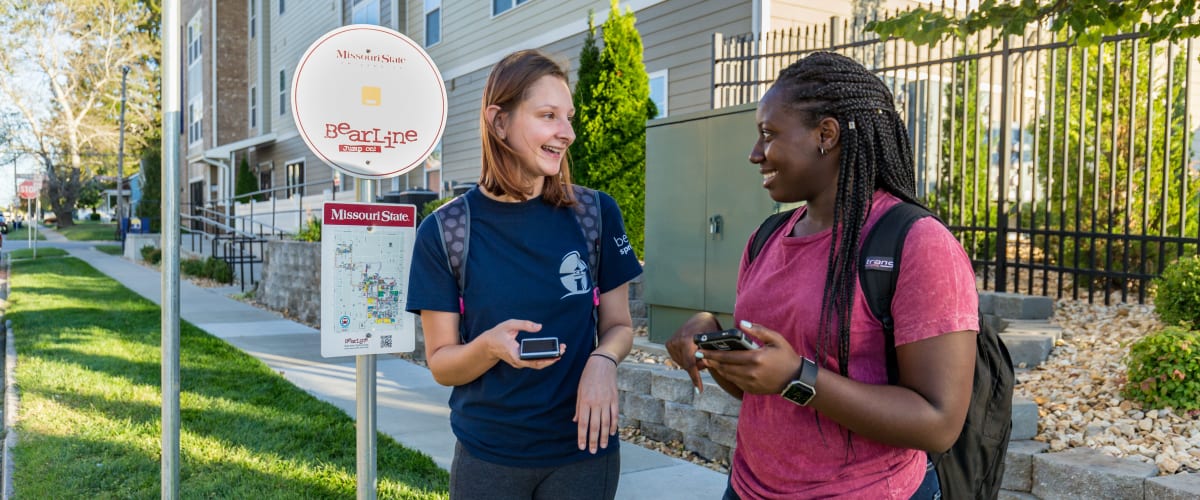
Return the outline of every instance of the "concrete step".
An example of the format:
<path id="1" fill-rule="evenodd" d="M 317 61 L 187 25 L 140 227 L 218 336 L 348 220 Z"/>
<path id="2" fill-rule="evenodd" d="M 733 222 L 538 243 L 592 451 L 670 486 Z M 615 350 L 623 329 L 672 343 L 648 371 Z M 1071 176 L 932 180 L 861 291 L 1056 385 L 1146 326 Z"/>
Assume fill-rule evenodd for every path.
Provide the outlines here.
<path id="1" fill-rule="evenodd" d="M 1150 498 L 1145 495 L 1146 480 L 1157 476 L 1158 470 L 1156 465 L 1131 458 L 1119 458 L 1111 457 L 1091 448 L 1074 448 L 1062 452 L 1037 454 L 1033 456 L 1032 485 L 1030 493 L 1042 499 L 1088 499 L 1111 498 L 1131 499 Z"/>
<path id="2" fill-rule="evenodd" d="M 1024 439 L 1019 440 L 1014 436 L 1007 449 L 1004 474 L 1001 485 L 1001 489 L 1028 494 L 1032 487 L 1033 467 L 1033 456 L 1045 452 L 1050 446 L 1045 443 Z"/>
<path id="3" fill-rule="evenodd" d="M 1034 296 L 1019 294 L 999 292 L 984 292 L 979 293 L 980 313 L 994 315 L 1008 319 L 1021 319 L 1044 320 L 1049 319 L 1053 316 L 1054 308 L 1054 300 L 1048 297 Z"/>
<path id="4" fill-rule="evenodd" d="M 1010 320 L 1005 320 L 1006 326 L 1002 332 L 1009 334 L 1043 334 L 1050 335 L 1056 343 L 1062 338 L 1062 328 L 1045 320 L 1025 320 L 1014 319 Z"/>
<path id="5" fill-rule="evenodd" d="M 1036 403 L 1022 398 L 1014 397 L 1012 405 L 1012 413 L 1011 417 L 1012 425 L 1012 432 L 1010 440 L 1014 441 L 1031 439 L 1037 435 L 1039 418 L 1038 407 Z"/>
<path id="6" fill-rule="evenodd" d="M 1055 335 L 1046 333 L 1011 333 L 1007 331 L 1000 333 L 1000 337 L 1008 350 L 1015 368 L 1031 368 L 1039 365 L 1047 359 L 1055 343 Z"/>

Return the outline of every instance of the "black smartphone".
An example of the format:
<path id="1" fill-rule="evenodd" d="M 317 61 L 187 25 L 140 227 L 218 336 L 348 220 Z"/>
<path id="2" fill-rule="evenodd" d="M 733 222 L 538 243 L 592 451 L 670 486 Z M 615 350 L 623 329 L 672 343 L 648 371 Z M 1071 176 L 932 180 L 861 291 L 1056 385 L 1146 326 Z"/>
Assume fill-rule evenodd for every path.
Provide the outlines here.
<path id="1" fill-rule="evenodd" d="M 742 332 L 736 329 L 722 330 L 724 331 L 694 334 L 694 341 L 697 346 L 702 349 L 730 351 L 733 350 L 746 350 L 757 349 L 759 346 Z"/>
<path id="2" fill-rule="evenodd" d="M 541 338 L 530 338 L 522 339 L 520 345 L 520 359 L 525 360 L 530 360 L 556 358 L 561 356 L 559 342 L 556 337 L 543 337 Z"/>

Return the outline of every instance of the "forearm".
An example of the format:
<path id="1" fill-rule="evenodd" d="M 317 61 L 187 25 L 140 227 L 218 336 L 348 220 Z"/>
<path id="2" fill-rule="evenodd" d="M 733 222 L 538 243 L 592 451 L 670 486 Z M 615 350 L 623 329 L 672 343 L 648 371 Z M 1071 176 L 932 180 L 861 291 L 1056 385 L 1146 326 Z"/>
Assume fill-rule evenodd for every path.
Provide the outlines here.
<path id="1" fill-rule="evenodd" d="M 500 359 L 491 353 L 484 338 L 480 337 L 466 344 L 458 344 L 444 345 L 429 355 L 427 359 L 427 363 L 431 373 L 439 384 L 450 386 L 464 385 L 473 381 L 492 368 Z"/>
<path id="2" fill-rule="evenodd" d="M 867 384 L 849 379 L 829 370 L 821 369 L 817 377 L 816 394 L 809 406 L 855 433 L 881 443 L 899 447 L 918 449 L 935 452 L 945 451 L 952 445 L 962 428 L 962 419 L 945 410 L 938 408 L 915 391 L 898 385 L 884 385 Z"/>
<path id="3" fill-rule="evenodd" d="M 631 325 L 627 324 L 619 324 L 611 326 L 599 336 L 599 343 L 594 352 L 600 353 L 611 356 L 618 363 L 626 357 L 632 349 L 633 333 Z"/>

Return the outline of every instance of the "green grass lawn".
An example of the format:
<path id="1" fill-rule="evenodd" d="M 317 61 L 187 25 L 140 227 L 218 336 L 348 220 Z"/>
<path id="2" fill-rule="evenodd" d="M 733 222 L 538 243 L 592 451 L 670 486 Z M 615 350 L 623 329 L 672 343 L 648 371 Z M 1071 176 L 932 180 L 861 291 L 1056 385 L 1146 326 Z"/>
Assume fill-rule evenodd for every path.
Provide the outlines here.
<path id="1" fill-rule="evenodd" d="M 37 248 L 37 258 L 52 257 L 61 257 L 69 254 L 66 250 L 58 248 L 45 247 L 43 248 Z M 10 251 L 9 254 L 10 258 L 15 259 L 30 259 L 34 257 L 34 248 L 19 248 Z"/>
<path id="2" fill-rule="evenodd" d="M 21 244 L 28 241 L 30 236 L 29 233 L 30 231 L 27 227 L 19 229 L 10 229 L 8 233 L 2 236 L 4 245 L 15 244 Z M 33 240 L 41 241 L 45 241 L 46 238 L 43 232 L 39 229 L 34 236 Z"/>
<path id="3" fill-rule="evenodd" d="M 123 251 L 120 244 L 101 244 L 93 246 L 95 249 L 106 254 L 119 256 L 123 255 Z"/>
<path id="4" fill-rule="evenodd" d="M 160 494 L 160 309 L 76 258 L 13 260 L 7 318 L 13 322 L 18 358 L 16 378 L 20 388 L 19 445 L 14 450 L 16 496 L 24 498 L 158 498 Z M 247 499 L 354 498 L 356 489 L 355 423 L 343 412 L 295 387 L 263 363 L 185 322 L 181 323 L 181 411 L 180 494 L 181 498 L 242 498 Z M 448 498 L 448 475 L 426 455 L 406 449 L 384 434 L 377 436 L 378 497 L 383 498 Z"/>
<path id="5" fill-rule="evenodd" d="M 60 227 L 55 230 L 61 234 L 69 240 L 76 241 L 114 241 L 117 239 L 116 234 L 117 227 L 115 223 L 105 223 L 97 221 L 75 221 L 74 226 L 64 227 Z"/>

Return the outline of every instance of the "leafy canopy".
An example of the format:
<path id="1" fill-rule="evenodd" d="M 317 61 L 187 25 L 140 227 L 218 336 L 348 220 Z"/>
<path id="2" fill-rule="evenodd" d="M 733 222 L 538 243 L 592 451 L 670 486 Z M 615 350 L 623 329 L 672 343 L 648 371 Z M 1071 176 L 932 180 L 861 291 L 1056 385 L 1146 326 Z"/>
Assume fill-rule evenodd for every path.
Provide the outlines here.
<path id="1" fill-rule="evenodd" d="M 1048 0 L 1017 0 L 1011 3 L 995 0 L 982 0 L 978 8 L 958 18 L 956 12 L 929 9 L 923 7 L 900 13 L 887 19 L 868 23 L 865 29 L 875 32 L 885 39 L 893 37 L 904 39 L 919 45 L 932 45 L 948 37 L 965 37 L 988 30 L 996 30 L 991 46 L 999 42 L 1004 35 L 1023 35 L 1027 26 L 1036 23 L 1048 23 L 1048 30 L 1056 32 L 1070 28 L 1072 42 L 1087 46 L 1098 44 L 1102 37 L 1125 32 L 1141 32 L 1151 41 L 1169 40 L 1176 41 L 1200 35 L 1200 24 L 1191 24 L 1188 19 L 1198 10 L 1195 0 Z"/>

